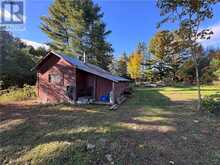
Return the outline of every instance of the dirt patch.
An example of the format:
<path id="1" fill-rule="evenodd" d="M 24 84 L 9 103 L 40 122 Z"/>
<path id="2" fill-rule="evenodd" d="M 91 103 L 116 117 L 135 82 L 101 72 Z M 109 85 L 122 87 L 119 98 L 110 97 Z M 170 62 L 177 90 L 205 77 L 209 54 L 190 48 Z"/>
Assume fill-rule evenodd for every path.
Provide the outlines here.
<path id="1" fill-rule="evenodd" d="M 219 155 L 220 151 L 219 138 L 220 140 L 220 121 L 219 117 L 212 117 L 192 111 L 193 102 L 186 100 L 177 99 L 173 101 L 168 92 L 163 95 L 160 91 L 155 90 L 149 92 L 145 89 L 141 89 L 136 91 L 133 97 L 128 100 L 116 111 L 108 111 L 106 107 L 100 106 L 76 106 L 64 104 L 52 105 L 46 105 L 40 104 L 35 100 L 19 102 L 6 103 L 0 105 L 0 112 L 1 116 L 0 125 L 1 130 L 0 135 L 1 151 L 0 164 L 16 164 L 22 162 L 21 164 L 29 163 L 32 164 L 109 164 L 113 162 L 116 164 L 148 164 L 157 165 L 159 164 L 168 165 L 171 161 L 178 165 L 195 164 L 195 165 L 206 164 L 219 165 L 220 159 Z M 88 144 L 93 145 L 92 149 L 87 149 Z"/>

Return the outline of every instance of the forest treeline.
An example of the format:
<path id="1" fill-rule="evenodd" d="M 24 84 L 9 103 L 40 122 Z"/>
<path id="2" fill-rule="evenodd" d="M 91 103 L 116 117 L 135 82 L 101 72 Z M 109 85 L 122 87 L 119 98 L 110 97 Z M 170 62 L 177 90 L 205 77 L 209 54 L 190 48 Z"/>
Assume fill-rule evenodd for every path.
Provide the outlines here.
<path id="1" fill-rule="evenodd" d="M 177 83 L 181 83 L 190 85 L 195 84 L 196 78 L 195 68 L 192 57 L 188 54 L 187 49 L 185 53 L 183 48 L 172 54 L 175 48 L 167 44 L 166 36 L 162 35 L 165 31 L 161 31 L 156 34 L 151 40 L 149 44 L 142 42 L 138 43 L 136 49 L 130 54 L 123 53 L 118 59 L 114 59 L 109 68 L 113 74 L 126 77 L 131 79 L 139 83 L 149 82 L 152 83 L 158 82 L 163 82 L 167 85 L 174 85 Z M 198 63 L 200 79 L 201 83 L 205 84 L 210 83 L 220 78 L 220 48 L 205 48 L 201 45 L 197 46 L 197 51 L 199 55 Z M 173 51 L 169 52 L 168 50 Z"/>
<path id="2" fill-rule="evenodd" d="M 166 43 L 168 42 L 162 42 L 164 36 L 159 34 L 165 32 L 158 32 L 151 40 L 150 45 L 143 42 L 138 43 L 136 49 L 130 54 L 124 53 L 108 63 L 108 68 L 112 73 L 112 74 L 132 79 L 141 82 L 151 82 L 164 81 L 171 85 L 177 82 L 182 82 L 192 84 L 195 80 L 195 71 L 192 59 L 183 53 L 182 56 L 160 52 L 160 50 L 168 49 Z M 14 37 L 7 30 L 0 30 L 1 56 L 0 66 L 1 76 L 0 84 L 2 89 L 12 86 L 22 87 L 25 84 L 34 85 L 36 81 L 36 72 L 31 70 L 42 57 L 46 55 L 48 50 L 42 47 L 35 49 L 31 46 L 27 45 L 18 38 Z M 220 49 L 212 48 L 204 49 L 200 44 L 198 51 L 200 55 L 199 60 L 199 67 L 202 83 L 210 83 L 214 80 L 217 80 L 220 76 Z"/>
<path id="3" fill-rule="evenodd" d="M 18 38 L 14 37 L 11 33 L 2 28 L 0 30 L 0 84 L 0 88 L 3 89 L 8 88 L 12 86 L 19 87 L 23 87 L 24 84 L 34 85 L 36 81 L 36 72 L 31 70 L 41 58 L 47 54 L 47 50 L 43 47 L 40 47 L 36 49 L 33 47 L 29 45 L 27 45 Z"/>
<path id="4" fill-rule="evenodd" d="M 112 33 L 107 28 L 103 20 L 103 13 L 100 7 L 91 0 L 75 1 L 71 1 L 55 0 L 48 10 L 48 15 L 41 17 L 42 22 L 40 28 L 50 39 L 48 51 L 42 47 L 35 49 L 31 46 L 25 44 L 18 38 L 14 36 L 3 28 L 0 29 L 0 51 L 1 55 L 0 68 L 1 74 L 0 85 L 2 89 L 14 86 L 22 87 L 25 84 L 33 85 L 36 81 L 36 72 L 31 70 L 42 57 L 46 55 L 49 50 L 53 50 L 59 52 L 81 59 L 85 53 L 88 62 L 92 63 L 112 72 L 112 74 L 125 77 L 138 82 L 153 82 L 164 81 L 168 86 L 178 82 L 192 84 L 196 82 L 197 69 L 198 69 L 199 79 L 200 83 L 210 83 L 220 77 L 220 48 L 205 48 L 197 42 L 189 44 L 185 35 L 187 33 L 191 34 L 192 31 L 187 31 L 188 25 L 181 24 L 180 28 L 172 31 L 164 30 L 159 30 L 152 38 L 149 43 L 142 42 L 138 43 L 136 48 L 129 55 L 125 52 L 121 55 L 112 56 L 114 51 L 111 44 L 107 41 L 107 37 Z M 168 1 L 158 0 L 157 7 L 162 9 L 167 6 Z M 194 9 L 193 4 L 180 4 L 183 9 Z M 195 13 L 211 4 L 202 3 L 197 10 L 191 10 Z M 204 30 L 204 34 L 202 33 L 197 35 L 212 35 L 211 33 Z M 195 59 L 192 55 L 191 46 L 193 46 L 193 54 L 197 54 Z M 173 2 L 169 2 L 171 7 Z M 187 16 L 188 13 L 183 13 Z M 208 36 L 207 39 L 211 38 Z"/>

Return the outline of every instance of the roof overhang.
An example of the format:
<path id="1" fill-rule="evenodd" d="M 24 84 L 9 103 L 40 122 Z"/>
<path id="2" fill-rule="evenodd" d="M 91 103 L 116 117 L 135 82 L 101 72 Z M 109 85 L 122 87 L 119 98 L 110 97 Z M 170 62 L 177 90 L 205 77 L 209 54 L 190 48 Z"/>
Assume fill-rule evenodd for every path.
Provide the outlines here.
<path id="1" fill-rule="evenodd" d="M 45 60 L 52 54 L 64 60 L 70 64 L 76 67 L 77 69 L 82 70 L 86 72 L 90 73 L 103 78 L 116 82 L 129 82 L 130 80 L 117 76 L 110 74 L 111 73 L 102 69 L 97 66 L 96 65 L 96 69 L 92 68 L 91 65 L 93 64 L 87 64 L 82 62 L 77 59 L 75 59 L 71 57 L 64 55 L 59 54 L 53 51 L 50 51 L 47 55 L 40 60 L 39 61 L 35 66 L 35 67 L 30 70 L 38 69 L 42 62 Z"/>

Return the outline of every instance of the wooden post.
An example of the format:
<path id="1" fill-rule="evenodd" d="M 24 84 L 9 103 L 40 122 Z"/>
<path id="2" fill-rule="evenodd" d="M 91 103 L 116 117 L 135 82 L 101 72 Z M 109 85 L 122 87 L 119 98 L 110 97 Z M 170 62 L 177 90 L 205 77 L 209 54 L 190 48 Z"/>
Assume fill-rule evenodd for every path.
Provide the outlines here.
<path id="1" fill-rule="evenodd" d="M 72 86 L 72 92 L 73 102 L 75 103 L 77 99 L 77 91 L 76 86 Z"/>
<path id="2" fill-rule="evenodd" d="M 94 76 L 93 85 L 93 99 L 96 100 L 96 76 Z"/>
<path id="3" fill-rule="evenodd" d="M 116 100 L 115 95 L 115 82 L 112 82 L 112 104 L 115 104 L 115 98 Z"/>
<path id="4" fill-rule="evenodd" d="M 39 78 L 39 72 L 37 70 L 37 96 L 39 99 L 39 89 L 40 85 Z"/>
<path id="5" fill-rule="evenodd" d="M 72 90 L 73 94 L 72 92 L 73 102 L 76 103 L 77 99 L 77 85 L 76 81 L 77 73 L 76 68 L 74 68 L 74 75 L 75 75 L 72 79 L 72 80 L 71 84 L 73 89 L 72 88 L 73 92 Z"/>

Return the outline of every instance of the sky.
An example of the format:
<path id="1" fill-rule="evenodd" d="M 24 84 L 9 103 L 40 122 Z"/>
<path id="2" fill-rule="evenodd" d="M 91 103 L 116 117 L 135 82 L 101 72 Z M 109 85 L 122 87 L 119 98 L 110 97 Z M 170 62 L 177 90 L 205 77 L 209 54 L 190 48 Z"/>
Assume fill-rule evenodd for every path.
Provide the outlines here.
<path id="1" fill-rule="evenodd" d="M 154 0 L 94 0 L 101 8 L 102 12 L 104 12 L 104 16 L 103 21 L 107 24 L 107 29 L 113 31 L 106 39 L 112 44 L 114 51 L 115 58 L 124 52 L 128 53 L 128 54 L 135 50 L 138 42 L 144 42 L 148 43 L 153 36 L 158 30 L 156 27 L 157 22 L 162 19 L 159 14 L 159 10 L 156 8 Z M 34 42 L 41 43 L 47 43 L 49 40 L 46 34 L 43 33 L 40 29 L 41 20 L 40 17 L 42 16 L 46 16 L 48 12 L 48 7 L 54 2 L 51 0 L 26 0 L 25 6 L 26 12 L 26 22 L 24 31 L 14 31 L 13 34 L 17 37 L 21 38 L 27 43 L 34 44 Z M 209 47 L 211 46 L 216 47 L 220 47 L 220 4 L 217 4 L 214 9 L 214 15 L 213 19 L 205 22 L 202 26 L 211 28 L 215 33 L 211 40 L 202 42 L 205 47 Z M 171 29 L 176 28 L 176 24 L 167 24 L 160 29 Z"/>

